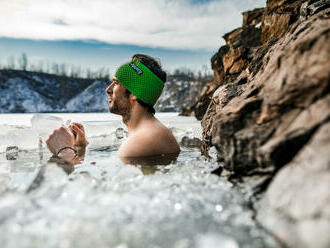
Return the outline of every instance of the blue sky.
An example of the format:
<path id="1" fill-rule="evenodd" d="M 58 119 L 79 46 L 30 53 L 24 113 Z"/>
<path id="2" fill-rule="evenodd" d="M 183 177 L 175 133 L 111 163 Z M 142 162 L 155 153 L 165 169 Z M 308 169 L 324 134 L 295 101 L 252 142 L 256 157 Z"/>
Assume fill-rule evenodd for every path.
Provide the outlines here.
<path id="1" fill-rule="evenodd" d="M 103 66 L 108 67 L 113 71 L 119 64 L 128 60 L 133 53 L 146 53 L 160 59 L 165 69 L 170 70 L 179 67 L 186 67 L 196 70 L 205 65 L 210 66 L 210 58 L 224 42 L 221 37 L 225 33 L 241 25 L 242 20 L 241 12 L 266 5 L 264 0 L 142 0 L 93 0 L 0 0 L 0 63 L 5 64 L 10 56 L 19 57 L 22 52 L 26 53 L 31 61 L 36 63 L 41 60 L 45 61 L 78 65 L 85 67 L 97 68 Z"/>

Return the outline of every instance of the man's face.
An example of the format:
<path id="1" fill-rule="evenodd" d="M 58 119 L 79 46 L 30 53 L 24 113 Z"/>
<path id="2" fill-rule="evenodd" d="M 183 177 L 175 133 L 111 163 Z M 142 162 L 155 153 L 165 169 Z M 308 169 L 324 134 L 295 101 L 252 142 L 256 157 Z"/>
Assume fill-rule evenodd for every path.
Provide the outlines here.
<path id="1" fill-rule="evenodd" d="M 109 111 L 112 113 L 122 115 L 122 116 L 127 115 L 130 113 L 130 105 L 129 96 L 127 95 L 125 87 L 121 84 L 115 79 L 113 79 L 111 84 L 110 84 L 106 90 L 106 92 L 109 96 Z"/>

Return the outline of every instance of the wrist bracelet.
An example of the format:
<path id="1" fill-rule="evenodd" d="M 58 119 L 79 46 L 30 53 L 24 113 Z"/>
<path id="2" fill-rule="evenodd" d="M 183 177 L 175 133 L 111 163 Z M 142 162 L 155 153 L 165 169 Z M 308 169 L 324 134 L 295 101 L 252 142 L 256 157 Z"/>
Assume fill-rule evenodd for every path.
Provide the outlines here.
<path id="1" fill-rule="evenodd" d="M 74 151 L 75 156 L 79 155 L 77 154 L 77 150 L 74 149 L 74 148 L 67 146 L 68 147 L 64 147 L 59 150 L 56 155 L 57 157 L 60 153 L 61 152 L 66 149 L 72 149 L 70 150 Z"/>

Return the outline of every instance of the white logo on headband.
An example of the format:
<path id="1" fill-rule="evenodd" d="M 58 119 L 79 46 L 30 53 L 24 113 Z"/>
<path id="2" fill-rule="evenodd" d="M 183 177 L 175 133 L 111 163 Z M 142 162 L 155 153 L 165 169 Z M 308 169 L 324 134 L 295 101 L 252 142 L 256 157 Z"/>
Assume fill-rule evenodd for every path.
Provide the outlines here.
<path id="1" fill-rule="evenodd" d="M 131 67 L 135 70 L 138 74 L 139 75 L 143 74 L 143 71 L 133 63 L 131 63 L 130 66 Z"/>

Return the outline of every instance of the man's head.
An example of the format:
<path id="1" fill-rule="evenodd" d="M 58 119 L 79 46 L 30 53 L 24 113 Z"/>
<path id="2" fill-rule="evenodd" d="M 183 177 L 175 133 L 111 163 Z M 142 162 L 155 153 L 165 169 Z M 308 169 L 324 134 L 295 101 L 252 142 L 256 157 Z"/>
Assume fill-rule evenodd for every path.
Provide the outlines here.
<path id="1" fill-rule="evenodd" d="M 119 80 L 113 79 L 111 84 L 110 84 L 106 90 L 106 91 L 109 96 L 109 110 L 111 113 L 118 114 L 124 116 L 129 115 L 130 113 L 131 106 L 130 105 L 129 97 L 124 86 L 117 81 Z"/>
<path id="2" fill-rule="evenodd" d="M 155 112 L 153 107 L 160 95 L 164 86 L 166 79 L 166 74 L 162 69 L 159 63 L 153 58 L 147 55 L 137 54 L 132 56 L 131 62 L 122 65 L 117 71 L 114 79 L 111 85 L 107 89 L 106 91 L 109 95 L 109 110 L 113 113 L 123 115 L 129 115 L 131 106 L 129 98 L 132 93 L 137 98 L 137 102 L 150 113 L 154 114 Z"/>

